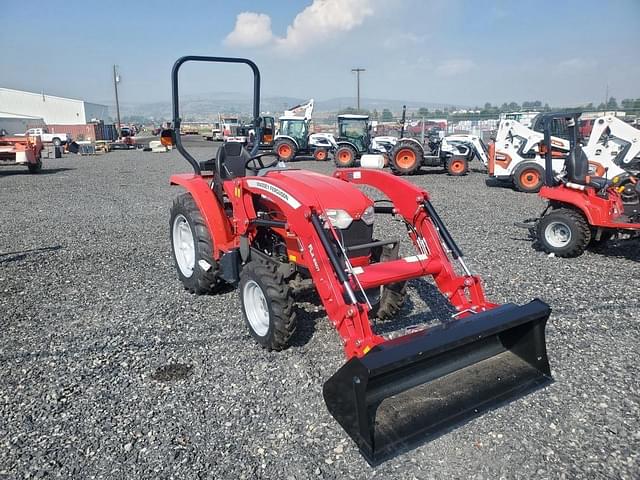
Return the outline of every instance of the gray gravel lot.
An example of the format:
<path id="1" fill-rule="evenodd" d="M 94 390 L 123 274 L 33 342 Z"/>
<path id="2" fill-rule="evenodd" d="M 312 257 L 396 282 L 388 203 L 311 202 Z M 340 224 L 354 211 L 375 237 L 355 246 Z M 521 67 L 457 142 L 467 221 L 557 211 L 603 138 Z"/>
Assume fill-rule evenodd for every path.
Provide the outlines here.
<path id="1" fill-rule="evenodd" d="M 215 478 L 219 479 L 394 478 L 640 478 L 640 372 L 638 361 L 640 338 L 640 259 L 638 242 L 611 246 L 606 253 L 589 252 L 577 259 L 550 258 L 535 249 L 513 222 L 539 213 L 544 205 L 538 198 L 500 187 L 487 188 L 483 172 L 456 179 L 432 170 L 410 179 L 431 191 L 433 202 L 476 271 L 482 275 L 490 300 L 524 303 L 537 296 L 550 303 L 554 311 L 546 331 L 555 384 L 487 414 L 372 470 L 346 435 L 327 412 L 321 394 L 322 383 L 343 363 L 341 343 L 321 310 L 303 309 L 293 347 L 278 354 L 259 349 L 243 326 L 236 291 L 198 298 L 185 292 L 176 277 L 170 253 L 167 218 L 172 199 L 180 190 L 167 184 L 170 173 L 189 170 L 177 153 L 159 154 L 121 151 L 94 157 L 71 156 L 46 162 L 42 175 L 30 175 L 20 168 L 0 168 L 0 368 L 0 478 Z M 403 316 L 414 322 L 433 318 L 428 302 L 437 300 L 424 282 L 413 282 Z M 330 163 L 300 162 L 300 166 L 330 172 Z M 200 153 L 214 150 L 210 143 Z"/>

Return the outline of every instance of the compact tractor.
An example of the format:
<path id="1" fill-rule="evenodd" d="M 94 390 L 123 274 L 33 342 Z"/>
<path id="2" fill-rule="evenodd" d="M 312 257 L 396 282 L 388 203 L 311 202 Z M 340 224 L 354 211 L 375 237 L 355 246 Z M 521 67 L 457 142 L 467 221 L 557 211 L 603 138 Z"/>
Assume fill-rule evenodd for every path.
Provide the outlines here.
<path id="1" fill-rule="evenodd" d="M 374 464 L 405 450 L 411 444 L 439 434 L 506 401 L 510 401 L 551 381 L 543 331 L 551 308 L 538 299 L 524 305 L 491 303 L 485 296 L 480 278 L 469 271 L 462 253 L 442 221 L 425 190 L 383 171 L 352 168 L 337 170 L 332 177 L 291 167 L 255 149 L 250 152 L 234 142 L 223 145 L 213 159 L 198 163 L 182 146 L 179 135 L 175 137 L 176 148 L 189 162 L 194 172 L 172 176 L 170 182 L 187 190 L 174 200 L 170 218 L 171 245 L 178 276 L 188 291 L 198 294 L 215 294 L 224 283 L 237 286 L 245 324 L 257 344 L 272 352 L 286 348 L 296 329 L 296 299 L 299 291 L 314 292 L 340 337 L 347 361 L 324 385 L 323 394 L 329 412 L 356 443 L 367 461 Z M 451 307 L 451 315 L 439 326 L 417 329 L 391 339 L 376 332 L 372 317 L 384 321 L 400 312 L 406 292 L 406 281 L 429 276 Z M 172 70 L 173 120 L 179 132 L 178 71 L 186 61 L 246 63 L 254 73 L 254 118 L 259 116 L 260 75 L 257 66 L 248 59 L 191 56 L 179 58 Z M 380 216 L 388 216 L 402 225 L 415 252 L 400 258 L 398 239 L 377 239 L 375 225 Z M 375 200 L 362 192 L 360 186 L 372 187 L 385 197 Z"/>
<path id="2" fill-rule="evenodd" d="M 469 161 L 473 158 L 472 151 L 469 145 L 469 140 L 459 149 L 454 139 L 449 145 L 446 139 L 431 139 L 427 144 L 428 152 L 422 143 L 415 139 L 404 137 L 404 127 L 406 120 L 406 107 L 403 107 L 401 123 L 401 137 L 395 144 L 391 152 L 389 164 L 392 172 L 396 175 L 413 175 L 418 173 L 423 166 L 434 167 L 444 167 L 449 175 L 458 176 L 467 175 L 469 168 Z M 464 142 L 457 142 L 459 145 Z"/>
<path id="3" fill-rule="evenodd" d="M 328 154 L 334 145 L 331 137 L 324 134 L 314 134 L 310 133 L 311 125 L 311 119 L 314 106 L 314 100 L 310 99 L 307 103 L 295 106 L 290 109 L 285 111 L 283 116 L 279 120 L 279 130 L 275 140 L 273 149 L 281 160 L 285 162 L 291 161 L 298 157 L 312 157 L 316 160 L 320 161 L 324 161 L 328 159 Z M 298 115 L 302 112 L 302 116 Z"/>
<path id="4" fill-rule="evenodd" d="M 621 186 L 615 177 L 611 180 L 607 178 L 589 175 L 589 161 L 578 140 L 578 118 L 580 114 L 563 114 L 547 114 L 542 117 L 544 138 L 539 147 L 545 158 L 545 185 L 540 189 L 539 196 L 549 202 L 539 218 L 529 219 L 517 225 L 527 227 L 545 252 L 561 257 L 575 257 L 581 255 L 589 245 L 601 246 L 614 236 L 627 239 L 640 237 L 640 183 L 632 183 Z M 552 125 L 557 118 L 567 122 L 570 146 L 568 154 L 564 161 L 564 171 L 557 175 L 552 167 L 553 155 Z"/>
<path id="5" fill-rule="evenodd" d="M 395 137 L 383 136 L 371 137 L 371 126 L 368 115 L 348 114 L 341 114 L 337 116 L 337 135 L 334 156 L 334 161 L 337 167 L 342 168 L 354 167 L 363 155 L 371 154 L 376 155 L 382 155 L 387 159 L 384 163 L 386 164 L 388 160 L 388 155 L 397 139 Z"/>

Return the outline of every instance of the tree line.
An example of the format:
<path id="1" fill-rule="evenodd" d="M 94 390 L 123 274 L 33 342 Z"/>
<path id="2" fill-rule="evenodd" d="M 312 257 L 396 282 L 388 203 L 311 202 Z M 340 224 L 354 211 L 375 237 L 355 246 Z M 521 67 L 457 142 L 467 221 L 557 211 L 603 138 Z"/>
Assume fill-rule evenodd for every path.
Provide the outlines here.
<path id="1" fill-rule="evenodd" d="M 436 109 L 430 109 L 423 107 L 407 112 L 407 118 L 413 119 L 424 118 L 450 118 L 459 120 L 470 119 L 496 118 L 502 113 L 524 111 L 606 111 L 623 110 L 629 112 L 635 111 L 640 113 L 640 98 L 632 99 L 623 99 L 619 104 L 615 97 L 610 97 L 607 101 L 598 104 L 590 103 L 577 107 L 552 107 L 547 103 L 543 104 L 540 100 L 530 101 L 525 101 L 520 104 L 516 102 L 504 103 L 499 106 L 486 102 L 482 108 L 478 106 L 460 112 L 458 107 L 453 106 Z M 358 110 L 352 107 L 348 107 L 338 112 L 338 114 L 360 114 L 369 115 L 373 120 L 386 121 L 392 121 L 400 116 L 385 108 L 380 112 L 376 109 L 371 111 L 363 109 Z"/>

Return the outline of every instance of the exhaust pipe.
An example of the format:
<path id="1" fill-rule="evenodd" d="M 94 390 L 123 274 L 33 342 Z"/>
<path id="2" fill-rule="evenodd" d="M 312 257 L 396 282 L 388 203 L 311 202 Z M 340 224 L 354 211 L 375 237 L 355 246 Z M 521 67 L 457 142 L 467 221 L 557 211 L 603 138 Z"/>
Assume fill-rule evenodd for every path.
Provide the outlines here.
<path id="1" fill-rule="evenodd" d="M 499 405 L 516 399 L 552 381 L 546 349 L 544 329 L 551 310 L 547 304 L 537 299 L 523 306 L 508 304 L 433 328 L 390 340 L 374 348 L 363 357 L 350 359 L 324 384 L 323 394 L 328 410 L 355 442 L 370 465 L 376 465 L 429 439 L 437 436 Z"/>

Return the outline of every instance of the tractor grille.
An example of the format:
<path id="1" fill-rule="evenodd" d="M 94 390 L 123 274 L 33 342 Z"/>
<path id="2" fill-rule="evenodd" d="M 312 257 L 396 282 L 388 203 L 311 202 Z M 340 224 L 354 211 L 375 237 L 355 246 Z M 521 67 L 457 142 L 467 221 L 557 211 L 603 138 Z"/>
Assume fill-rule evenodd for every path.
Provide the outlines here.
<path id="1" fill-rule="evenodd" d="M 338 233 L 342 235 L 342 239 L 345 247 L 349 247 L 372 242 L 373 232 L 373 225 L 367 225 L 363 220 L 354 220 L 348 228 L 339 230 Z M 370 254 L 370 248 L 364 248 L 351 251 L 348 252 L 348 257 L 352 258 L 356 257 L 367 256 Z"/>

